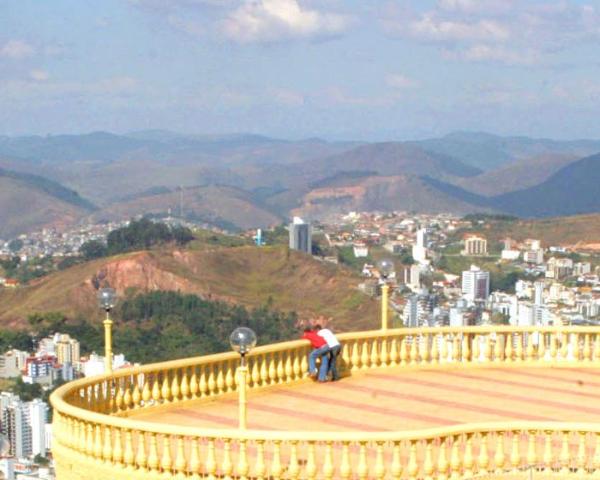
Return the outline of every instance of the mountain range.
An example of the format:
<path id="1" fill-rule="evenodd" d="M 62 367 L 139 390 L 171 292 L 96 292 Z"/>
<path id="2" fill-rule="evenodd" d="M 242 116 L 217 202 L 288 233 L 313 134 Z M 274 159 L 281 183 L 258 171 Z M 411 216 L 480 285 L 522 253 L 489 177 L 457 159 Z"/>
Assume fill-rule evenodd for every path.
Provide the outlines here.
<path id="1" fill-rule="evenodd" d="M 46 226 L 71 224 L 83 219 L 102 220 L 124 219 L 139 214 L 183 213 L 190 218 L 232 229 L 278 224 L 294 213 L 315 219 L 350 210 L 405 210 L 431 212 L 447 211 L 461 214 L 476 211 L 493 211 L 533 217 L 595 212 L 599 169 L 596 155 L 600 150 L 600 140 L 560 141 L 522 137 L 503 137 L 482 133 L 459 132 L 438 138 L 406 142 L 329 142 L 318 138 L 290 141 L 255 135 L 184 135 L 166 131 L 150 130 L 123 135 L 101 132 L 79 135 L 0 137 L 0 207 L 0 237 L 5 238 Z"/>

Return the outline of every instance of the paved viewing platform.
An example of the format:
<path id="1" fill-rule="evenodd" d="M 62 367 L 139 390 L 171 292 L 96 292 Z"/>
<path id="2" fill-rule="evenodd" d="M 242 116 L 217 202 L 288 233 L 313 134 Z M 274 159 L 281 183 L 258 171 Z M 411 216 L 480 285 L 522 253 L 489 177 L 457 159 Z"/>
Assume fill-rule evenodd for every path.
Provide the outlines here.
<path id="1" fill-rule="evenodd" d="M 248 428 L 257 430 L 328 431 L 397 431 L 422 429 L 468 423 L 514 421 L 559 422 L 600 422 L 600 364 L 597 369 L 557 368 L 471 368 L 425 369 L 407 372 L 401 367 L 357 374 L 337 382 L 320 383 L 311 381 L 294 385 L 273 386 L 263 391 L 249 392 Z M 222 429 L 238 427 L 237 397 L 229 395 L 218 399 L 174 404 L 154 412 L 134 411 L 131 416 L 140 420 L 165 424 Z"/>
<path id="2" fill-rule="evenodd" d="M 339 335 L 344 348 L 339 358 L 343 378 L 339 382 L 317 383 L 307 377 L 309 343 L 303 340 L 257 347 L 247 357 L 247 368 L 239 370 L 240 356 L 232 352 L 147 365 L 80 380 L 62 386 L 52 395 L 54 440 L 53 451 L 59 480 L 158 479 L 341 479 L 416 480 L 484 478 L 596 478 L 600 470 L 600 327 L 516 327 L 506 326 L 380 330 Z M 246 429 L 240 421 L 246 404 L 248 413 Z"/>

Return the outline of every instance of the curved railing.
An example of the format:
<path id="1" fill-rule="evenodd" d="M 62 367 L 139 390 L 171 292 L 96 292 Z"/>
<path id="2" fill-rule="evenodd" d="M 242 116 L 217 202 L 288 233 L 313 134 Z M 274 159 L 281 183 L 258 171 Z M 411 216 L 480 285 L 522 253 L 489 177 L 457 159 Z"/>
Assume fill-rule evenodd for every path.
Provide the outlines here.
<path id="1" fill-rule="evenodd" d="M 600 475 L 600 425 L 586 424 L 510 422 L 462 425 L 427 430 L 377 433 L 363 432 L 305 432 L 211 429 L 166 425 L 128 418 L 132 413 L 161 408 L 179 402 L 214 398 L 237 391 L 235 371 L 239 360 L 232 352 L 134 368 L 72 382 L 58 389 L 51 398 L 54 409 L 54 438 L 53 451 L 59 480 L 83 479 L 176 478 L 361 478 L 463 478 L 521 472 L 525 468 L 535 468 L 537 473 L 564 475 L 568 473 Z M 343 372 L 351 375 L 367 369 L 392 367 L 417 368 L 426 367 L 447 368 L 478 366 L 600 366 L 600 328 L 467 327 L 463 328 L 432 328 L 361 332 L 339 335 L 344 346 L 341 361 Z M 308 344 L 304 341 L 294 341 L 256 348 L 248 358 L 248 388 L 256 390 L 306 380 Z"/>

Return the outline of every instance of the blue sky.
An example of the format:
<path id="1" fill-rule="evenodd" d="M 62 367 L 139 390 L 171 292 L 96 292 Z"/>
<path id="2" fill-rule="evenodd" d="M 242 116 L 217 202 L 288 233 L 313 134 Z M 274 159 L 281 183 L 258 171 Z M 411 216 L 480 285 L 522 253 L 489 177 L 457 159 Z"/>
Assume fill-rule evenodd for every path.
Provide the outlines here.
<path id="1" fill-rule="evenodd" d="M 0 4 L 0 134 L 56 134 L 104 130 L 120 132 L 154 128 L 193 133 L 251 132 L 290 138 L 317 136 L 333 139 L 408 139 L 439 135 L 458 130 L 482 130 L 494 133 L 564 138 L 600 138 L 600 1 L 456 0 L 419 1 L 383 0 L 156 0 L 3 0 Z"/>

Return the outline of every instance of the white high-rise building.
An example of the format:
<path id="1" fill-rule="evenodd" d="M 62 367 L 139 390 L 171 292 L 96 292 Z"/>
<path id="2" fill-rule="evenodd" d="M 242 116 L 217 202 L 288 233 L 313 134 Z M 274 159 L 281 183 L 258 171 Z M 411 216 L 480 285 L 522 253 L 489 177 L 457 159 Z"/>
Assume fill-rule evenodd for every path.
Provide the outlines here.
<path id="1" fill-rule="evenodd" d="M 310 223 L 306 223 L 299 217 L 294 217 L 292 222 L 289 226 L 289 248 L 295 250 L 310 254 L 312 253 L 312 232 Z"/>
<path id="2" fill-rule="evenodd" d="M 538 281 L 534 283 L 534 303 L 536 306 L 540 306 L 544 304 L 543 293 L 544 295 L 544 286 L 545 286 L 544 282 L 543 282 Z"/>
<path id="3" fill-rule="evenodd" d="M 36 399 L 30 402 L 22 402 L 19 397 L 3 391 L 0 403 L 2 424 L 1 431 L 8 439 L 10 443 L 10 454 L 18 458 L 22 458 L 38 455 L 46 456 L 48 409 L 48 405 L 40 399 Z"/>
<path id="4" fill-rule="evenodd" d="M 48 422 L 48 405 L 40 399 L 36 399 L 25 404 L 29 410 L 29 420 L 31 432 L 31 455 L 46 455 L 46 426 Z"/>
<path id="5" fill-rule="evenodd" d="M 462 292 L 464 297 L 471 301 L 480 300 L 484 300 L 489 296 L 490 282 L 490 276 L 489 272 L 481 270 L 478 266 L 472 265 L 469 271 L 463 271 L 462 276 Z"/>
<path id="6" fill-rule="evenodd" d="M 412 248 L 412 253 L 413 259 L 417 262 L 421 263 L 425 263 L 427 259 L 427 234 L 426 229 L 418 229 L 416 236 L 416 244 Z"/>

